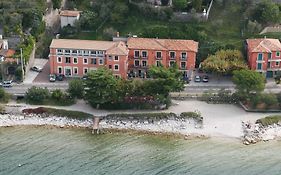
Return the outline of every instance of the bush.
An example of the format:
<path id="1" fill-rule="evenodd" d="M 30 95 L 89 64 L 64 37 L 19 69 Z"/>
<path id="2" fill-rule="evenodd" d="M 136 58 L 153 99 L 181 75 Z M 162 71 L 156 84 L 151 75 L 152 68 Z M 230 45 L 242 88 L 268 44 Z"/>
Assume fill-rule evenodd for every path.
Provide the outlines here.
<path id="1" fill-rule="evenodd" d="M 204 92 L 201 98 L 202 101 L 206 101 L 208 103 L 215 103 L 220 104 L 225 103 L 229 104 L 236 103 L 238 100 L 238 98 L 236 94 L 231 94 L 233 93 L 229 90 L 221 89 L 217 92 L 209 91 Z"/>
<path id="2" fill-rule="evenodd" d="M 278 122 L 281 121 L 281 116 L 279 115 L 275 115 L 271 116 L 268 116 L 264 118 L 260 119 L 259 119 L 255 122 L 258 123 L 266 127 L 267 126 L 275 124 L 276 124 L 280 123 Z"/>
<path id="3" fill-rule="evenodd" d="M 180 115 L 180 117 L 187 118 L 191 118 L 199 122 L 203 122 L 203 117 L 202 117 L 200 112 L 199 111 L 196 111 L 192 112 L 182 112 Z"/>
<path id="4" fill-rule="evenodd" d="M 50 97 L 50 93 L 48 89 L 47 88 L 43 88 L 32 86 L 34 87 L 29 88 L 27 92 L 26 93 L 26 100 L 31 103 L 42 103 L 42 102 Z"/>
<path id="5" fill-rule="evenodd" d="M 15 73 L 15 77 L 17 81 L 22 81 L 22 70 L 21 66 L 18 66 L 16 69 Z"/>
<path id="6" fill-rule="evenodd" d="M 52 96 L 51 94 L 52 99 L 58 100 L 62 100 L 66 95 L 63 91 L 62 93 L 62 90 L 58 89 L 54 89 L 56 90 L 52 91 Z"/>
<path id="7" fill-rule="evenodd" d="M 277 96 L 274 94 L 257 94 L 253 95 L 250 99 L 250 102 L 252 107 L 254 108 L 258 107 L 256 106 L 260 104 L 265 104 L 266 106 L 266 108 L 270 108 L 274 105 L 277 105 L 279 103 L 278 100 Z"/>
<path id="8" fill-rule="evenodd" d="M 8 102 L 10 97 L 8 93 L 7 94 L 3 88 L 0 88 L 0 102 L 5 103 L 7 103 Z"/>
<path id="9" fill-rule="evenodd" d="M 84 94 L 84 88 L 83 81 L 80 79 L 74 79 L 75 80 L 71 80 L 69 83 L 69 87 L 68 90 L 67 90 L 71 97 L 80 99 L 83 98 Z"/>

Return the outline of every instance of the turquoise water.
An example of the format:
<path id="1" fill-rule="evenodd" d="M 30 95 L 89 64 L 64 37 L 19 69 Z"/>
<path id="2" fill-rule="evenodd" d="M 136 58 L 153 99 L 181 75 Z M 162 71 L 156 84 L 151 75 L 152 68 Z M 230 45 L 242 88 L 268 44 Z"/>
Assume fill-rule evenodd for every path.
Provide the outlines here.
<path id="1" fill-rule="evenodd" d="M 156 174 L 171 175 L 179 174 L 194 175 L 281 175 L 281 142 L 276 141 L 247 146 L 242 145 L 238 140 L 219 140 L 215 139 L 197 140 L 186 140 L 155 136 L 128 134 L 105 134 L 97 136 L 91 135 L 90 130 L 78 129 L 66 129 L 39 127 L 12 127 L 10 128 L 0 128 L 0 174 L 7 175 L 13 174 L 16 175 L 46 174 L 67 175 L 73 174 L 90 175 L 114 174 L 121 175 L 137 175 L 141 174 L 152 175 Z"/>

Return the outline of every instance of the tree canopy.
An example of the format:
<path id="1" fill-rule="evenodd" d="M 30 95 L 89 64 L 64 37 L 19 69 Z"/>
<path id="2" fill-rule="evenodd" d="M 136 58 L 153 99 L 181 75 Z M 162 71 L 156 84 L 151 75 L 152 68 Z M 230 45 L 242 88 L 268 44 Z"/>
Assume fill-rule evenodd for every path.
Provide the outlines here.
<path id="1" fill-rule="evenodd" d="M 203 70 L 207 71 L 205 72 L 210 72 L 220 74 L 231 74 L 236 70 L 247 69 L 248 67 L 244 60 L 243 56 L 241 52 L 237 50 L 232 50 L 229 49 L 225 50 L 221 50 L 217 51 L 214 55 L 210 55 L 207 59 L 203 61 L 202 66 Z"/>
<path id="2" fill-rule="evenodd" d="M 265 77 L 261 74 L 255 71 L 251 70 L 240 70 L 238 71 L 234 71 L 233 76 L 233 81 L 236 86 L 236 88 L 240 94 L 247 96 L 248 95 L 251 93 L 259 93 L 263 91 L 265 87 Z"/>
<path id="3" fill-rule="evenodd" d="M 281 5 L 276 4 L 278 3 L 273 2 L 270 0 L 265 0 L 261 2 L 260 2 L 255 9 L 254 16 L 253 14 L 254 19 L 260 22 L 267 24 L 273 23 L 277 23 L 281 22 Z"/>

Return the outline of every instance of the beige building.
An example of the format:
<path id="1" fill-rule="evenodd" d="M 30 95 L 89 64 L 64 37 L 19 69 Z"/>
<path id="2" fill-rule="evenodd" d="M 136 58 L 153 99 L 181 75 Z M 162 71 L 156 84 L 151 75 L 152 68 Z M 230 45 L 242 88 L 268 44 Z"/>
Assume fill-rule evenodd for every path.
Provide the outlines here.
<path id="1" fill-rule="evenodd" d="M 63 28 L 63 27 L 68 25 L 73 26 L 74 26 L 75 22 L 79 20 L 81 11 L 75 11 L 65 10 L 60 12 L 60 16 L 61 28 Z"/>

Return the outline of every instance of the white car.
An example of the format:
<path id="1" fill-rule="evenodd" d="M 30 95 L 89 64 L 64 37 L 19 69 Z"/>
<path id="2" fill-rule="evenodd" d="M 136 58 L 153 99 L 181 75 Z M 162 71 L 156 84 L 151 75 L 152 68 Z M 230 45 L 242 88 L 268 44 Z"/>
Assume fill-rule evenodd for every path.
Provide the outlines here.
<path id="1" fill-rule="evenodd" d="M 12 87 L 12 80 L 7 80 L 2 82 L 2 87 L 6 87 L 7 88 Z"/>
<path id="2" fill-rule="evenodd" d="M 54 74 L 50 74 L 49 77 L 49 81 L 51 82 L 55 82 L 56 80 L 56 75 Z"/>
<path id="3" fill-rule="evenodd" d="M 198 74 L 196 77 L 195 75 L 194 81 L 197 82 L 201 82 L 201 78 Z"/>

